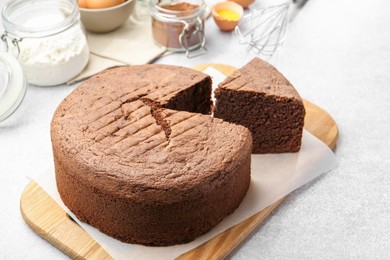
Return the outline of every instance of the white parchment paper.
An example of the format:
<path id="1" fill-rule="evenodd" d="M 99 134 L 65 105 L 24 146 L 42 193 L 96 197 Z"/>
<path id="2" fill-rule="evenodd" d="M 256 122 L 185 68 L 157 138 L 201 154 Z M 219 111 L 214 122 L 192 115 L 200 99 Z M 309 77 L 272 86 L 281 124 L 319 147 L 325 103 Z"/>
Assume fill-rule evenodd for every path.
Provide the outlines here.
<path id="1" fill-rule="evenodd" d="M 66 207 L 61 200 L 56 188 L 54 169 L 53 165 L 41 174 L 33 178 L 46 192 L 78 222 L 108 253 L 116 259 L 131 259 L 135 258 L 146 259 L 172 259 L 190 250 L 212 238 L 219 233 L 257 213 L 263 209 L 291 192 L 322 174 L 328 172 L 337 166 L 337 160 L 330 148 L 308 132 L 304 130 L 301 150 L 296 153 L 256 155 L 252 155 L 251 176 L 251 183 L 247 194 L 238 209 L 230 215 L 226 217 L 223 221 L 207 233 L 188 244 L 165 247 L 150 247 L 123 243 L 104 234 L 92 227 L 79 221 Z M 213 82 L 220 82 L 225 76 L 216 70 L 209 68 L 203 72 L 210 74 L 213 78 Z"/>

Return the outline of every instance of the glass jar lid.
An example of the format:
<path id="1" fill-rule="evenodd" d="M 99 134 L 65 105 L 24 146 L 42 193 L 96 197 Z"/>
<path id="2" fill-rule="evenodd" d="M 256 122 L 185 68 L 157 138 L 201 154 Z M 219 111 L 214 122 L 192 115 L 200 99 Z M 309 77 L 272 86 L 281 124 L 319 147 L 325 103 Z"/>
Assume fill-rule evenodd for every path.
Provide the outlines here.
<path id="1" fill-rule="evenodd" d="M 62 0 L 42 0 L 38 1 L 34 0 L 17 0 L 15 1 L 8 1 L 2 10 L 2 22 L 6 32 L 11 35 L 17 38 L 22 38 L 29 37 L 36 38 L 49 36 L 65 30 L 75 24 L 79 19 L 79 14 L 77 2 L 76 0 L 70 0 L 66 1 Z"/>
<path id="2" fill-rule="evenodd" d="M 15 57 L 8 53 L 4 52 L 0 52 L 0 121 L 2 121 L 8 117 L 18 108 L 22 101 L 25 95 L 27 87 L 27 81 L 21 66 L 18 62 Z"/>

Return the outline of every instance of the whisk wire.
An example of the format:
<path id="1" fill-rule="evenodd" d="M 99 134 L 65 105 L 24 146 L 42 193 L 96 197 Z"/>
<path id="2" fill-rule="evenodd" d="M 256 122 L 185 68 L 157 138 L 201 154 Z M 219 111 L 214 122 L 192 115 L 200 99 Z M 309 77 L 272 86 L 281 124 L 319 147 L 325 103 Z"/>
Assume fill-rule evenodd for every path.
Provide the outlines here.
<path id="1" fill-rule="evenodd" d="M 253 11 L 245 16 L 240 24 L 235 28 L 235 32 L 239 39 L 239 44 L 248 45 L 248 48 L 260 54 L 269 55 L 273 55 L 282 45 L 284 41 L 287 29 L 288 21 L 288 11 L 291 4 L 290 1 L 282 4 L 258 9 Z"/>

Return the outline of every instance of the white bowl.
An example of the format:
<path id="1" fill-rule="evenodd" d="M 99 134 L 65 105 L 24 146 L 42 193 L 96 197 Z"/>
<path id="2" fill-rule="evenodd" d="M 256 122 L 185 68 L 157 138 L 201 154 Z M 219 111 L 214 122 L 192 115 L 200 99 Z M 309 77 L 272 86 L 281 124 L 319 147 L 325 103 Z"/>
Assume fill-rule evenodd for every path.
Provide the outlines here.
<path id="1" fill-rule="evenodd" d="M 122 25 L 127 20 L 134 10 L 136 0 L 127 0 L 123 3 L 112 7 L 106 8 L 95 9 L 83 8 L 79 8 L 80 12 L 80 17 L 82 22 L 84 26 L 88 31 L 101 33 L 113 31 Z"/>

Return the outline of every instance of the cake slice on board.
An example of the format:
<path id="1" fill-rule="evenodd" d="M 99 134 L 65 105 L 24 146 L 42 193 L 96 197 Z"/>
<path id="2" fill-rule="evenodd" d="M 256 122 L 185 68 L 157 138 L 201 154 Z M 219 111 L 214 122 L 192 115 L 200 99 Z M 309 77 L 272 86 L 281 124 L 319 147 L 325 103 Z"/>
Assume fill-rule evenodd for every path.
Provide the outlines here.
<path id="1" fill-rule="evenodd" d="M 253 139 L 253 153 L 272 153 L 295 152 L 300 149 L 305 115 L 305 109 L 301 98 L 298 93 L 289 81 L 275 68 L 266 62 L 256 58 L 232 74 L 223 81 L 215 92 L 216 102 L 214 110 L 214 116 L 229 122 L 245 126 L 251 131 Z"/>

